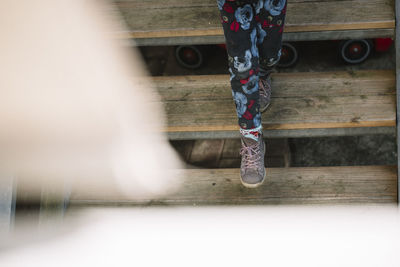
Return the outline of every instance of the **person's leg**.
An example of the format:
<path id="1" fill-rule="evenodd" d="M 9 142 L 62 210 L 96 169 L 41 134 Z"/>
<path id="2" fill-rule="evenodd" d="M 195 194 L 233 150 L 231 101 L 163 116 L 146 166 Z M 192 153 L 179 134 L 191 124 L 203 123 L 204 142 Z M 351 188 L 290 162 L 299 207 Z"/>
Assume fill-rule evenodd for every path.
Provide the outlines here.
<path id="1" fill-rule="evenodd" d="M 281 55 L 282 39 L 283 32 L 286 14 L 287 0 L 259 0 L 259 12 L 256 17 L 257 23 L 257 27 L 259 31 L 258 50 L 259 48 L 260 65 L 261 69 L 267 70 L 271 68 L 278 63 Z"/>
<path id="2" fill-rule="evenodd" d="M 228 56 L 229 71 L 231 75 L 230 79 L 233 97 L 235 101 L 238 119 L 240 128 L 245 129 L 253 129 L 260 126 L 259 98 L 258 89 L 258 50 L 256 45 L 253 44 L 257 34 L 256 23 L 254 19 L 254 10 L 250 4 L 239 4 L 238 1 L 218 0 L 218 6 L 220 10 L 222 26 L 223 26 Z"/>
<path id="3" fill-rule="evenodd" d="M 228 56 L 228 60 L 229 70 L 231 75 L 230 79 L 233 97 L 235 101 L 239 125 L 242 138 L 242 147 L 241 180 L 244 185 L 250 187 L 254 187 L 262 183 L 265 177 L 264 158 L 264 143 L 262 137 L 261 115 L 259 105 L 259 58 L 257 44 L 257 33 L 254 6 L 246 1 L 239 1 L 219 0 L 217 1 L 221 16 L 221 21 L 224 31 Z"/>
<path id="4" fill-rule="evenodd" d="M 260 92 L 260 108 L 261 112 L 265 111 L 269 105 L 271 94 L 271 82 L 270 75 L 281 56 L 282 38 L 286 14 L 287 0 L 259 0 L 255 7 L 256 11 L 256 16 L 258 35 L 259 62 L 260 66 L 259 82 Z"/>

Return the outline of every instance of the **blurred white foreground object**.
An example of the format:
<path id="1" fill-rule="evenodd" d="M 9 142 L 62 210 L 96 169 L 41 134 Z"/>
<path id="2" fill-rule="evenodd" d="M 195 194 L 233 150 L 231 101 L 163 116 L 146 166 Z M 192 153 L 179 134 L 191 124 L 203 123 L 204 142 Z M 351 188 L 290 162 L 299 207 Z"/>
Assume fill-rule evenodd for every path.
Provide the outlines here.
<path id="1" fill-rule="evenodd" d="M 116 23 L 119 19 L 111 18 L 112 8 L 101 1 L 62 0 L 56 1 L 49 0 L 27 1 L 1 0 L 0 8 L 0 172 L 11 173 L 18 178 L 18 183 L 29 189 L 31 194 L 38 194 L 40 184 L 57 187 L 66 182 L 79 188 L 81 194 L 97 192 L 100 197 L 109 190 L 115 189 L 132 197 L 155 196 L 177 188 L 180 180 L 167 170 L 181 168 L 178 158 L 161 133 L 164 121 L 160 101 L 145 76 L 144 66 L 136 53 L 125 48 L 112 37 L 112 33 L 125 30 Z"/>
<path id="2" fill-rule="evenodd" d="M 396 207 L 327 207 L 253 207 L 244 206 L 239 207 L 155 208 L 141 208 L 84 210 L 80 213 L 70 213 L 65 222 L 68 226 L 61 235 L 41 233 L 41 242 L 30 243 L 26 235 L 18 240 L 21 247 L 5 249 L 7 240 L 1 241 L 0 266 L 27 266 L 32 265 L 44 267 L 95 266 L 227 266 L 322 267 L 346 267 L 363 266 L 400 267 L 400 217 Z"/>

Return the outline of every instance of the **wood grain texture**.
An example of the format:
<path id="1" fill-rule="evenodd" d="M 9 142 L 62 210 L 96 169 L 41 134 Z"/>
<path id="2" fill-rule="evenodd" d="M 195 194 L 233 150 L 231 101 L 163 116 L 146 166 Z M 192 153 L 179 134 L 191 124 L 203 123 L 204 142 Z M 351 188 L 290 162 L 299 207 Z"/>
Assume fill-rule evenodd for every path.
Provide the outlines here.
<path id="1" fill-rule="evenodd" d="M 182 185 L 178 191 L 169 195 L 153 199 L 130 199 L 119 195 L 117 191 L 109 191 L 108 195 L 97 195 L 92 191 L 83 192 L 79 187 L 72 193 L 71 204 L 129 205 L 141 204 L 194 205 L 217 204 L 302 204 L 364 203 L 395 203 L 397 198 L 397 166 L 342 166 L 340 167 L 307 167 L 285 168 L 267 168 L 267 175 L 265 183 L 257 189 L 248 189 L 242 186 L 239 179 L 239 169 L 193 169 L 182 171 L 184 176 Z"/>
<path id="2" fill-rule="evenodd" d="M 271 106 L 263 115 L 262 121 L 264 129 L 301 129 L 324 128 L 373 127 L 396 126 L 396 118 L 395 75 L 393 71 L 354 71 L 349 72 L 293 73 L 272 74 L 272 95 Z M 202 76 L 155 77 L 154 82 L 161 96 L 168 118 L 167 132 L 226 131 L 238 131 L 236 112 L 227 75 L 207 75 Z"/>
<path id="3" fill-rule="evenodd" d="M 308 138 L 313 137 L 351 136 L 380 134 L 396 135 L 396 126 L 389 126 L 387 127 L 361 127 L 339 128 L 327 128 L 323 129 L 319 128 L 303 129 L 294 129 L 286 130 L 288 129 L 272 130 L 270 129 L 262 131 L 265 138 L 300 138 L 304 137 Z M 205 139 L 236 138 L 240 138 L 240 134 L 239 131 L 226 131 L 200 132 L 168 132 L 167 135 L 170 140 L 182 140 Z"/>
<path id="4" fill-rule="evenodd" d="M 143 38 L 155 38 L 191 36 L 219 36 L 223 35 L 218 8 L 215 0 L 188 0 L 182 1 L 178 0 L 160 1 L 151 0 L 147 1 L 137 0 L 130 1 L 115 1 L 130 29 L 130 33 L 123 33 L 120 37 Z M 284 32 L 299 32 L 345 30 L 380 29 L 393 29 L 395 25 L 394 0 L 348 0 L 344 1 L 289 1 Z"/>
<path id="5" fill-rule="evenodd" d="M 283 41 L 304 41 L 327 40 L 361 39 L 393 37 L 395 30 L 393 29 L 365 29 L 361 30 L 345 30 L 323 31 L 294 32 L 286 32 L 283 36 Z M 148 46 L 171 45 L 184 45 L 191 44 L 195 45 L 208 44 L 221 44 L 225 42 L 224 35 L 217 35 L 215 36 L 191 36 L 190 38 L 186 37 L 172 37 L 150 38 L 142 38 L 136 39 L 132 42 L 130 44 L 134 46 Z M 125 33 L 120 36 L 123 38 L 129 38 L 129 33 Z"/>

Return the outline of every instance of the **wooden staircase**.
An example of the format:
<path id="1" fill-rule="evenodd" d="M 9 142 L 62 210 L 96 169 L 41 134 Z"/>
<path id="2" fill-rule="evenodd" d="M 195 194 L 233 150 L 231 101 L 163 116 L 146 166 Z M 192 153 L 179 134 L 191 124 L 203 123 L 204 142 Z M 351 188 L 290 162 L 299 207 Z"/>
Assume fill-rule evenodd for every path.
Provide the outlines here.
<path id="1" fill-rule="evenodd" d="M 394 71 L 385 71 L 379 70 L 374 71 L 299 73 L 280 73 L 272 74 L 272 80 L 273 92 L 270 109 L 263 114 L 263 125 L 265 137 L 290 137 L 309 136 L 316 130 L 318 135 L 331 135 L 330 128 L 350 132 L 355 128 L 360 132 L 368 133 L 379 127 L 396 127 L 395 78 Z M 228 75 L 208 75 L 200 76 L 157 77 L 153 79 L 162 98 L 168 117 L 168 125 L 166 129 L 171 139 L 189 139 L 218 137 L 222 138 L 233 137 L 239 137 L 235 108 L 233 104 Z M 322 134 L 321 129 L 326 129 Z"/>
<path id="2" fill-rule="evenodd" d="M 289 41 L 345 39 L 366 38 L 394 36 L 395 26 L 394 0 L 325 0 L 321 1 L 309 0 L 290 0 L 288 4 L 284 35 L 284 40 Z M 216 0 L 170 0 L 166 1 L 148 0 L 144 1 L 132 0 L 115 0 L 125 19 L 127 24 L 131 30 L 127 33 L 118 33 L 118 36 L 125 38 L 135 38 L 135 42 L 139 45 L 205 44 L 224 43 L 224 39 L 218 11 L 216 7 Z"/>
<path id="3" fill-rule="evenodd" d="M 273 82 L 272 105 L 263 116 L 264 137 L 300 137 L 369 134 L 396 131 L 396 94 L 396 70 L 366 70 L 350 72 L 346 71 L 307 73 L 277 73 L 272 76 Z M 261 187 L 253 190 L 240 186 L 239 169 L 189 169 L 180 192 L 158 199 L 144 199 L 140 200 L 122 199 L 112 192 L 102 198 L 96 194 L 84 197 L 78 192 L 72 193 L 71 202 L 77 204 L 149 204 L 272 204 L 285 203 L 290 204 L 315 203 L 397 203 L 398 168 L 394 166 L 364 166 L 273 168 L 267 168 L 267 180 Z M 162 98 L 168 117 L 168 124 L 165 130 L 171 139 L 239 138 L 237 120 L 227 75 L 206 75 L 202 76 L 154 77 L 154 81 Z M 285 41 L 395 37 L 395 5 L 398 10 L 400 2 L 393 0 L 289 0 L 284 37 Z M 130 28 L 130 32 L 116 33 L 120 38 L 134 38 L 137 45 L 217 44 L 225 41 L 220 23 L 216 0 L 117 0 L 117 4 Z M 396 41 L 397 50 L 396 57 L 399 58 L 399 46 Z"/>

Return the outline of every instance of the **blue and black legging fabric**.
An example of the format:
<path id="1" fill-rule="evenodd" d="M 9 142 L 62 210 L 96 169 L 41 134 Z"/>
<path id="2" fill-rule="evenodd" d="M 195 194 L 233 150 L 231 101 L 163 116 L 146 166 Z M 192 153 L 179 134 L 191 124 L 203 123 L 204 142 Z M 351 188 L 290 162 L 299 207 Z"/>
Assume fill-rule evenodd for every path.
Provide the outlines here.
<path id="1" fill-rule="evenodd" d="M 235 101 L 237 113 L 239 120 L 239 126 L 243 129 L 251 129 L 259 127 L 261 123 L 261 115 L 259 109 L 259 96 L 258 85 L 259 77 L 266 73 L 274 65 L 278 62 L 281 55 L 282 35 L 284 26 L 287 2 L 287 0 L 217 0 L 226 42 L 229 70 L 231 75 L 230 79 L 233 97 Z"/>

